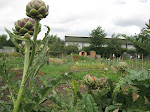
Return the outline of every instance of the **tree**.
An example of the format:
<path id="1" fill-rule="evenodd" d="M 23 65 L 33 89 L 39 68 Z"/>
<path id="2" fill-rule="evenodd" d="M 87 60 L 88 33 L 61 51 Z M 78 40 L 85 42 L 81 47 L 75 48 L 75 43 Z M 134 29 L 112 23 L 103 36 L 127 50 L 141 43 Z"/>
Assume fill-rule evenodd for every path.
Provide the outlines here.
<path id="1" fill-rule="evenodd" d="M 150 34 L 146 32 L 148 31 L 146 30 L 148 29 L 144 28 L 142 29 L 140 34 L 134 36 L 133 38 L 137 41 L 141 41 L 142 42 L 147 41 L 148 42 L 149 41 L 150 43 Z M 149 52 L 138 45 L 136 44 L 134 44 L 134 45 L 136 49 L 137 53 L 145 55 L 148 55 L 149 53 Z"/>
<path id="2" fill-rule="evenodd" d="M 79 52 L 78 46 L 74 44 L 72 45 L 65 46 L 65 53 L 68 54 L 75 53 L 75 54 Z"/>
<path id="3" fill-rule="evenodd" d="M 128 37 L 130 36 L 123 35 L 126 39 L 130 40 L 135 46 L 137 46 L 145 51 L 150 54 L 150 23 L 145 25 L 147 26 L 147 27 L 141 30 L 142 34 L 143 35 L 139 34 L 138 36 L 134 36 Z"/>
<path id="4" fill-rule="evenodd" d="M 105 40 L 106 34 L 104 30 L 103 31 L 102 27 L 99 26 L 99 28 L 98 26 L 95 30 L 94 28 L 90 34 L 90 38 L 89 38 L 90 40 L 90 44 L 94 47 L 99 47 L 97 48 L 103 47 L 101 46 L 105 44 Z"/>
<path id="5" fill-rule="evenodd" d="M 122 44 L 121 39 L 118 37 L 121 35 L 117 34 L 119 35 L 112 34 L 111 38 L 107 41 L 107 53 L 109 53 L 109 55 L 115 54 L 115 56 L 120 56 L 122 53 L 122 47 L 121 49 Z"/>
<path id="6" fill-rule="evenodd" d="M 50 35 L 50 37 L 48 43 L 49 44 L 57 43 L 62 44 L 64 44 L 64 41 L 60 39 L 57 35 L 52 35 L 54 34 Z"/>
<path id="7" fill-rule="evenodd" d="M 2 47 L 5 46 L 7 45 L 7 35 L 3 35 L 5 34 L 1 35 L 0 36 L 0 49 L 4 48 Z"/>
<path id="8" fill-rule="evenodd" d="M 50 37 L 48 43 L 49 50 L 50 54 L 55 56 L 61 54 L 63 51 L 64 53 L 64 41 L 60 39 L 57 35 L 50 35 Z"/>

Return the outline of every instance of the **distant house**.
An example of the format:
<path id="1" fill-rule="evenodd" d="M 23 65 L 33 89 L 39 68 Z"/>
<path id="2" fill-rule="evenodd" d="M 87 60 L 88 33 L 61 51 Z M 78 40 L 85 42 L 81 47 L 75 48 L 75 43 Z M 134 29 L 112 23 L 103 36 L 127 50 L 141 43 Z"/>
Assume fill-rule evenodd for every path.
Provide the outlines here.
<path id="1" fill-rule="evenodd" d="M 86 47 L 90 45 L 90 41 L 89 38 L 91 37 L 85 36 L 74 36 L 66 35 L 65 38 L 65 45 L 67 46 L 68 45 L 77 44 L 79 49 L 82 50 L 83 47 Z M 123 44 L 122 47 L 123 48 L 131 49 L 135 49 L 134 45 L 132 43 L 125 39 L 121 39 Z M 106 40 L 108 39 L 112 39 L 110 38 L 106 38 Z"/>
<path id="2" fill-rule="evenodd" d="M 82 36 L 83 37 L 79 36 L 70 36 L 66 35 L 65 38 L 65 45 L 67 46 L 68 45 L 77 44 L 79 49 L 81 50 L 82 48 L 90 45 L 90 42 L 89 37 L 85 36 L 84 37 Z"/>
<path id="3" fill-rule="evenodd" d="M 16 50 L 16 48 L 7 46 L 3 46 L 3 49 L 0 49 L 0 52 L 15 52 Z"/>

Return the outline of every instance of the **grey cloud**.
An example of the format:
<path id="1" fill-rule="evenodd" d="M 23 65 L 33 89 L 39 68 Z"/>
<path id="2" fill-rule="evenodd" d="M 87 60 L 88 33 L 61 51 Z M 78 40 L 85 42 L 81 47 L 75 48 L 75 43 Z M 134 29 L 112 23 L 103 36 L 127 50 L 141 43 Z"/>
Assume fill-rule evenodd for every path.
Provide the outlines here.
<path id="1" fill-rule="evenodd" d="M 11 6 L 15 0 L 0 0 L 0 9 L 1 9 Z"/>
<path id="2" fill-rule="evenodd" d="M 71 33 L 71 34 L 84 36 L 89 36 L 90 32 L 87 30 L 76 30 L 72 32 Z"/>
<path id="3" fill-rule="evenodd" d="M 50 29 L 54 32 L 65 32 L 68 31 L 64 28 L 52 28 Z"/>
<path id="4" fill-rule="evenodd" d="M 137 18 L 130 18 L 126 19 L 118 19 L 113 23 L 116 25 L 124 27 L 129 26 L 133 26 L 134 25 L 138 26 L 142 28 L 143 27 L 145 27 L 145 21 L 141 20 L 143 19 Z"/>
<path id="5" fill-rule="evenodd" d="M 78 17 L 76 16 L 70 16 L 72 17 L 68 17 L 62 20 L 61 19 L 61 23 L 67 23 L 71 22 L 76 21 Z"/>
<path id="6" fill-rule="evenodd" d="M 140 0 L 140 2 L 146 3 L 148 1 L 146 0 Z"/>

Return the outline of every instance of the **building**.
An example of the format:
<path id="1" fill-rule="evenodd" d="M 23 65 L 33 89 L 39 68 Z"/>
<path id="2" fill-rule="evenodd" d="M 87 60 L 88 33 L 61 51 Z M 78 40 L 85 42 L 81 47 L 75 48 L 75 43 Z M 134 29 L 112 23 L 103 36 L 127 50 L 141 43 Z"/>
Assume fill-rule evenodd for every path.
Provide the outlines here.
<path id="1" fill-rule="evenodd" d="M 83 47 L 86 47 L 90 45 L 90 41 L 88 36 L 74 36 L 66 35 L 65 38 L 65 45 L 67 45 L 65 46 L 74 44 L 78 45 L 78 47 L 81 51 Z M 121 39 L 123 44 L 122 47 L 123 48 L 131 49 L 135 49 L 134 45 L 132 43 L 125 39 Z M 110 38 L 106 38 L 106 40 L 108 39 L 112 39 Z"/>
<path id="2" fill-rule="evenodd" d="M 3 46 L 3 49 L 0 49 L 0 52 L 16 52 L 16 48 L 7 46 Z"/>

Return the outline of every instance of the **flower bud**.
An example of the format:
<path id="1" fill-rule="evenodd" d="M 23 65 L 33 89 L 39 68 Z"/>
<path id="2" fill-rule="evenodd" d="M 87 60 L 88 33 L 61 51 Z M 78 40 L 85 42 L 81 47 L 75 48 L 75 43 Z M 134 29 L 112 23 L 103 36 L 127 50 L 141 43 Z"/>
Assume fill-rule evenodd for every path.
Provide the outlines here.
<path id="1" fill-rule="evenodd" d="M 33 0 L 27 4 L 26 7 L 26 15 L 34 19 L 38 19 L 39 20 L 43 18 L 47 18 L 46 17 L 48 14 L 48 7 L 49 9 L 48 5 L 46 6 L 44 2 L 41 0 Z"/>
<path id="2" fill-rule="evenodd" d="M 25 37 L 23 38 L 30 39 L 31 35 L 27 33 L 23 36 Z"/>
<path id="3" fill-rule="evenodd" d="M 20 20 L 19 19 L 16 23 L 15 21 L 15 29 L 13 29 L 13 32 L 17 35 L 23 36 L 27 33 L 31 35 L 33 35 L 34 31 L 34 26 L 35 20 L 31 18 L 24 18 Z M 40 24 L 39 27 L 40 25 L 38 33 L 39 31 L 40 33 L 41 26 Z"/>

